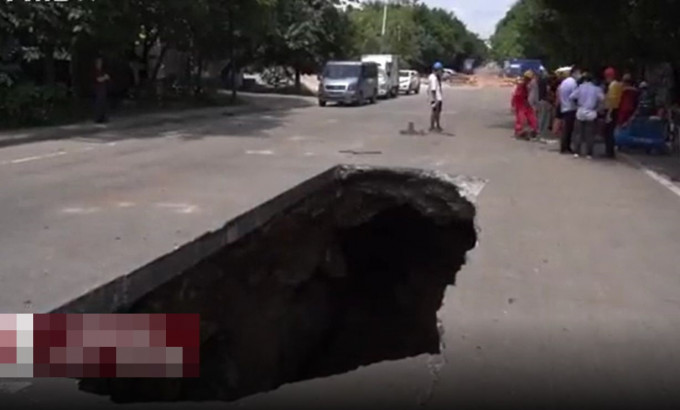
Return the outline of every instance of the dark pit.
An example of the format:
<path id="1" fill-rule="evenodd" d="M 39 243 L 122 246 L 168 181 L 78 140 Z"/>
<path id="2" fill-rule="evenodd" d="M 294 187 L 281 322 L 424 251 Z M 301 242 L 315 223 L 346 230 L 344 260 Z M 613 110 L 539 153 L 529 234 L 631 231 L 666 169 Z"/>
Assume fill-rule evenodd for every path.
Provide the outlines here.
<path id="1" fill-rule="evenodd" d="M 460 192 L 479 182 L 415 170 L 340 166 L 332 169 L 228 223 L 223 229 L 209 234 L 152 263 L 57 310 L 61 312 L 201 313 L 201 377 L 194 379 L 81 379 L 80 389 L 109 397 L 116 402 L 181 401 L 231 401 L 275 389 L 284 384 L 345 373 L 366 365 L 425 354 L 439 354 L 440 343 L 436 318 L 446 287 L 455 283 L 456 274 L 465 263 L 466 253 L 476 245 L 475 206 Z"/>

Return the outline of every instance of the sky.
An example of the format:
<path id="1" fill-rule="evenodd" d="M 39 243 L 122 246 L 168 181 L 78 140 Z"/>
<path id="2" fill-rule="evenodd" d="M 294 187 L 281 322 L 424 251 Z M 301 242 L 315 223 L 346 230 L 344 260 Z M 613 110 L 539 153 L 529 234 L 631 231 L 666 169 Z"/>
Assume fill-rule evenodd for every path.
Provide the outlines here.
<path id="1" fill-rule="evenodd" d="M 501 20 L 516 0 L 422 0 L 422 2 L 434 7 L 438 7 L 449 10 L 454 12 L 459 19 L 465 23 L 469 30 L 479 34 L 483 38 L 489 38 L 494 32 L 496 23 Z"/>

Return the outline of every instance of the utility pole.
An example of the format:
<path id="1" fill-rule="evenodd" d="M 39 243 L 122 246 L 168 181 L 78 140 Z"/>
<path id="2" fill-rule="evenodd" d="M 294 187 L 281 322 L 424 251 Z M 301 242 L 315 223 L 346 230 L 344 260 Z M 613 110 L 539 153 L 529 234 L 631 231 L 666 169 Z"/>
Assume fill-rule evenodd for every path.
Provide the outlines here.
<path id="1" fill-rule="evenodd" d="M 388 5 L 389 1 L 385 0 L 384 3 L 383 17 L 381 35 L 381 52 L 384 53 L 386 48 L 386 29 L 387 19 Z"/>

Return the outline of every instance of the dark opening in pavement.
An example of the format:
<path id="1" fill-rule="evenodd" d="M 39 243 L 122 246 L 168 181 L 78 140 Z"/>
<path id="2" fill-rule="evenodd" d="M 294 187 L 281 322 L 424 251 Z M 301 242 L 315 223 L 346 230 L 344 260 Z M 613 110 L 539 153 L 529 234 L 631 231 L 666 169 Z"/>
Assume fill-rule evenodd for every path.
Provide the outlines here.
<path id="1" fill-rule="evenodd" d="M 149 290 L 135 296 L 130 294 L 130 283 L 94 291 L 59 311 L 100 311 L 103 306 L 113 307 L 112 300 L 123 301 L 113 311 L 142 313 L 201 313 L 201 378 L 194 379 L 92 379 L 80 381 L 81 390 L 110 396 L 115 402 L 233 400 L 275 389 L 284 384 L 344 373 L 368 364 L 440 352 L 437 316 L 446 287 L 454 283 L 457 271 L 464 265 L 466 252 L 476 246 L 475 207 L 462 194 L 468 182 L 421 171 L 339 166 L 233 221 L 223 229 L 185 246 L 185 255 L 192 255 L 192 262 L 161 283 L 140 280 Z M 159 271 L 154 265 L 165 266 L 162 258 L 130 276 Z M 219 240 L 221 231 L 224 244 L 211 251 L 199 241 Z M 234 240 L 233 229 L 247 233 Z M 233 242 L 228 240 L 231 225 Z"/>

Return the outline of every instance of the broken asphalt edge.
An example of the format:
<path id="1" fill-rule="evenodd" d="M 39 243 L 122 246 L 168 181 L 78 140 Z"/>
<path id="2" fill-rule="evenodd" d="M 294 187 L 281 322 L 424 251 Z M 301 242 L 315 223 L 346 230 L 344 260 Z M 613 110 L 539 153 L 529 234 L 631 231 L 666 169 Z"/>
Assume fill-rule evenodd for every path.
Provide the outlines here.
<path id="1" fill-rule="evenodd" d="M 306 197 L 332 184 L 336 184 L 339 194 L 343 184 L 349 180 L 358 179 L 365 175 L 399 179 L 419 179 L 425 182 L 431 182 L 432 192 L 423 192 L 420 198 L 413 199 L 407 195 L 396 199 L 401 202 L 410 204 L 423 213 L 428 207 L 426 202 L 434 203 L 438 206 L 452 206 L 452 201 L 458 202 L 457 206 L 461 206 L 460 199 L 464 199 L 467 205 L 462 204 L 467 210 L 465 217 L 472 220 L 477 231 L 474 203 L 487 181 L 478 178 L 462 176 L 454 176 L 437 171 L 415 169 L 353 165 L 338 165 L 307 180 L 269 200 L 230 220 L 222 227 L 203 235 L 133 271 L 94 289 L 75 299 L 52 310 L 51 313 L 115 313 L 123 311 L 145 295 L 176 277 L 208 256 L 235 242 L 264 225 L 278 214 L 304 201 Z"/>

